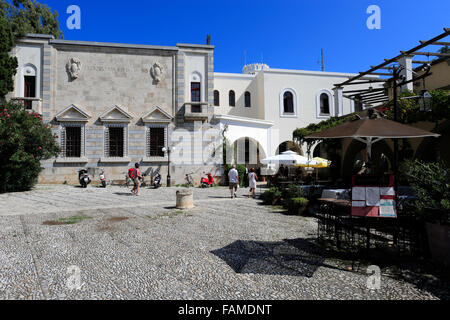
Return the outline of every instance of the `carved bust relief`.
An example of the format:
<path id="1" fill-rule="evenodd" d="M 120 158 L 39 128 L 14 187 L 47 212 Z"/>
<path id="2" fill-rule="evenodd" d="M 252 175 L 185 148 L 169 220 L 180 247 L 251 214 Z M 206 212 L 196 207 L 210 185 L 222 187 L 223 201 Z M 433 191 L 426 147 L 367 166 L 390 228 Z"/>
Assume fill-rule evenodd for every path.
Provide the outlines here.
<path id="1" fill-rule="evenodd" d="M 68 72 L 71 78 L 71 80 L 75 80 L 75 79 L 79 78 L 82 66 L 81 61 L 77 58 L 71 58 L 66 65 L 67 72 Z"/>
<path id="2" fill-rule="evenodd" d="M 152 77 L 156 84 L 157 84 L 162 81 L 164 73 L 164 70 L 162 65 L 157 62 L 155 63 L 154 63 L 150 70 L 150 73 Z"/>

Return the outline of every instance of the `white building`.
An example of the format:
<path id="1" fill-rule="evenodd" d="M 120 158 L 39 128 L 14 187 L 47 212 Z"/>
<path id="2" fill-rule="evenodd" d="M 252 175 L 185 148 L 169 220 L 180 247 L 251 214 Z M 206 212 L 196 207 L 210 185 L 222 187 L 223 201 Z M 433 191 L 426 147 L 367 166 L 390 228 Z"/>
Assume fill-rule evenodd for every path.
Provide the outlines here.
<path id="1" fill-rule="evenodd" d="M 214 119 L 221 125 L 222 130 L 227 126 L 226 136 L 231 145 L 237 142 L 237 149 L 247 148 L 254 144 L 258 145 L 260 157 L 257 161 L 266 156 L 272 156 L 284 151 L 283 143 L 293 141 L 293 133 L 295 129 L 305 127 L 312 123 L 317 123 L 330 117 L 341 116 L 362 110 L 364 106 L 356 105 L 354 101 L 344 97 L 341 89 L 332 90 L 336 86 L 356 74 L 327 72 L 278 69 L 273 69 L 260 63 L 244 66 L 242 74 L 222 73 L 214 73 L 214 98 L 215 112 Z M 354 89 L 366 89 L 370 87 L 378 88 L 380 84 L 357 84 Z M 235 159 L 239 163 L 259 164 L 253 159 L 248 159 L 249 155 L 247 151 L 247 159 Z M 245 148 L 245 140 L 250 141 Z M 374 77 L 367 77 L 362 79 L 374 79 Z M 241 154 L 238 158 L 246 157 Z M 305 147 L 302 152 L 306 153 Z"/>

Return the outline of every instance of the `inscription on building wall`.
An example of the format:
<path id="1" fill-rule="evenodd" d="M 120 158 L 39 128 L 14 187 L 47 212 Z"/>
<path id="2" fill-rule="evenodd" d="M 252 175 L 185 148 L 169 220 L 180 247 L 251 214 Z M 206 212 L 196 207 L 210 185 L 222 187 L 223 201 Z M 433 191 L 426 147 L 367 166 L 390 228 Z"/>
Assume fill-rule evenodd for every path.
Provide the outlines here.
<path id="1" fill-rule="evenodd" d="M 136 68 L 124 67 L 118 66 L 120 67 L 112 66 L 106 66 L 92 65 L 88 65 L 84 68 L 89 71 L 104 72 L 110 72 L 131 73 L 147 73 L 149 72 L 149 68 Z"/>

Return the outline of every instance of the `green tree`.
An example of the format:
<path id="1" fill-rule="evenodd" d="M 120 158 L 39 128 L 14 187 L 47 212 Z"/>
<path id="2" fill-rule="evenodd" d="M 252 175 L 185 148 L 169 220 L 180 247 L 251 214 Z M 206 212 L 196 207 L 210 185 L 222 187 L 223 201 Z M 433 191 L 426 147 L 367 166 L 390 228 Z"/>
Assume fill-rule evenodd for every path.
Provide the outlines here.
<path id="1" fill-rule="evenodd" d="M 22 37 L 28 33 L 41 34 L 48 34 L 52 35 L 57 39 L 63 38 L 63 34 L 59 27 L 58 16 L 58 11 L 52 11 L 46 4 L 42 4 L 34 0 L 13 0 L 12 2 L 4 0 L 0 0 L 0 7 L 2 10 L 3 16 L 9 20 L 13 33 L 18 37 Z"/>
<path id="2" fill-rule="evenodd" d="M 40 161 L 52 158 L 58 155 L 60 151 L 59 147 L 53 135 L 50 127 L 42 122 L 42 118 L 39 114 L 26 112 L 20 104 L 9 102 L 0 105 L 0 193 L 7 192 L 27 191 L 31 189 L 37 182 L 41 169 Z"/>
<path id="3" fill-rule="evenodd" d="M 405 92 L 401 93 L 397 104 L 398 108 L 398 121 L 405 124 L 413 124 L 422 121 L 429 121 L 435 123 L 437 125 L 440 120 L 450 119 L 450 90 L 439 90 L 430 90 L 428 91 L 432 97 L 431 99 L 432 105 L 432 110 L 429 112 L 420 110 L 420 98 L 410 98 L 413 97 L 417 97 L 418 94 L 411 92 Z M 382 109 L 389 119 L 393 120 L 394 118 L 393 101 L 389 101 Z"/>
<path id="4" fill-rule="evenodd" d="M 10 25 L 7 19 L 2 15 L 0 15 L 0 39 L 2 39 L 0 42 L 0 101 L 4 99 L 6 95 L 14 89 L 14 80 L 13 78 L 16 73 L 17 65 L 18 67 L 17 59 L 9 54 L 14 44 L 14 36 Z"/>
<path id="5" fill-rule="evenodd" d="M 438 52 L 443 54 L 448 53 L 450 53 L 450 49 L 448 45 L 446 45 L 442 47 L 438 50 Z"/>
<path id="6" fill-rule="evenodd" d="M 422 213 L 429 218 L 441 220 L 439 221 L 446 224 L 450 223 L 450 169 L 446 167 L 444 163 L 437 162 L 432 163 L 416 160 L 412 161 L 407 161 L 401 168 L 401 172 L 417 193 L 417 198 L 414 209 Z"/>

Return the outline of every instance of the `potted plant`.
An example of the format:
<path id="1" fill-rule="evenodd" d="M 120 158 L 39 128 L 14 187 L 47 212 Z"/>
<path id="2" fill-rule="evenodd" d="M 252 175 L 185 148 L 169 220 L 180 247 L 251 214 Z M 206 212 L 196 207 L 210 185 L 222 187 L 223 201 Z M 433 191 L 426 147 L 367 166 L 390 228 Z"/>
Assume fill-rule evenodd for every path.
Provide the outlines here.
<path id="1" fill-rule="evenodd" d="M 299 198 L 293 198 L 289 199 L 288 204 L 288 210 L 289 214 L 296 215 L 303 215 L 304 213 L 307 209 L 309 202 L 309 200 L 305 198 L 301 197 Z"/>
<path id="2" fill-rule="evenodd" d="M 264 204 L 272 205 L 276 205 L 280 200 L 282 196 L 282 192 L 275 187 L 273 187 L 268 190 L 264 192 L 261 196 L 261 198 L 264 202 Z"/>
<path id="3" fill-rule="evenodd" d="M 406 163 L 404 171 L 405 177 L 417 193 L 417 199 L 415 203 L 416 212 L 425 220 L 428 238 L 428 242 L 432 258 L 450 266 L 450 169 L 446 167 L 444 163 L 429 163 L 416 160 Z"/>

